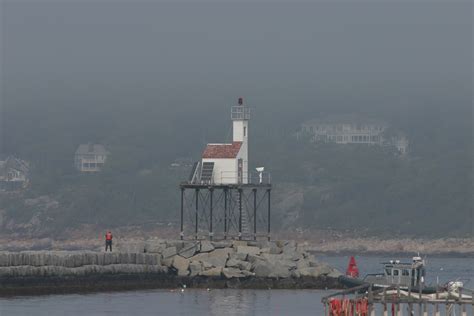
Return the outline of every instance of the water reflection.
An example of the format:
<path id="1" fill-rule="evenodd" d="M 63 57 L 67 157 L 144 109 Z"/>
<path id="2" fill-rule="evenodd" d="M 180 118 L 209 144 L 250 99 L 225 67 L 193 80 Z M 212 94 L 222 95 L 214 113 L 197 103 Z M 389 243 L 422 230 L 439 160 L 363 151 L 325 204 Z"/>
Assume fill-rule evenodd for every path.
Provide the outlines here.
<path id="1" fill-rule="evenodd" d="M 209 296 L 210 310 L 210 315 L 227 315 L 231 316 L 238 315 L 256 315 L 255 311 L 255 307 L 259 304 L 265 304 L 265 302 L 257 302 L 257 294 L 255 291 L 235 290 L 216 290 L 211 292 Z M 268 295 L 267 298 L 268 301 Z"/>

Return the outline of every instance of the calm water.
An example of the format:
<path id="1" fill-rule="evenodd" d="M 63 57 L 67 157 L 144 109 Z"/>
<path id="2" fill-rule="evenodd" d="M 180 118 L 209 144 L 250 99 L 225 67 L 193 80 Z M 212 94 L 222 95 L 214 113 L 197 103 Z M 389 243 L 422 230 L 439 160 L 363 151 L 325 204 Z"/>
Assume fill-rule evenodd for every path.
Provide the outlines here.
<path id="1" fill-rule="evenodd" d="M 323 307 L 320 302 L 322 297 L 333 291 L 315 290 L 197 290 L 188 289 L 183 292 L 166 290 L 154 290 L 112 293 L 103 293 L 83 295 L 57 295 L 34 297 L 24 297 L 0 299 L 0 315 L 97 315 L 207 315 L 323 315 Z M 440 283 L 450 280 L 459 278 L 463 279 L 469 288 L 474 288 L 474 274 L 474 258 L 428 258 L 428 267 L 427 276 L 428 282 L 436 282 L 437 275 Z M 381 271 L 379 263 L 388 258 L 370 257 L 359 257 L 357 261 L 362 274 Z M 318 256 L 320 260 L 325 261 L 344 271 L 349 257 L 337 256 Z M 400 259 L 410 260 L 410 258 L 398 258 Z M 468 282 L 471 277 L 473 281 Z"/>

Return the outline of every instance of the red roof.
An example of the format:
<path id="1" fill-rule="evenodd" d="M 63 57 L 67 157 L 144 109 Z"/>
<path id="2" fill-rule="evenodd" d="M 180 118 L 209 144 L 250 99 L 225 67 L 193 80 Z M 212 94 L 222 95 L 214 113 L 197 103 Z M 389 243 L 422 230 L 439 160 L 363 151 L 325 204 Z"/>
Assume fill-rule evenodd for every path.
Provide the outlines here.
<path id="1" fill-rule="evenodd" d="M 204 151 L 202 155 L 202 158 L 236 158 L 241 147 L 242 143 L 243 142 L 234 142 L 231 144 L 208 144 Z"/>

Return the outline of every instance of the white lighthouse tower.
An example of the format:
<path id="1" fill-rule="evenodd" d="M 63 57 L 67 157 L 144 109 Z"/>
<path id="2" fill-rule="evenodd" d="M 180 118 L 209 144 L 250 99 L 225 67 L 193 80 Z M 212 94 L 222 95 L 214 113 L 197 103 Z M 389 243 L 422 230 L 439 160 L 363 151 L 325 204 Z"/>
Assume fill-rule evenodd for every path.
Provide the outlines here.
<path id="1" fill-rule="evenodd" d="M 202 233 L 206 232 L 212 241 L 215 233 L 225 239 L 229 237 L 243 239 L 250 239 L 257 240 L 257 231 L 265 231 L 267 239 L 270 240 L 271 189 L 270 176 L 268 172 L 264 174 L 264 167 L 259 167 L 255 169 L 258 174 L 249 172 L 248 150 L 250 109 L 244 102 L 243 98 L 239 98 L 236 105 L 231 106 L 232 133 L 232 142 L 226 143 L 208 143 L 202 153 L 201 159 L 195 162 L 188 180 L 181 183 L 180 237 L 184 239 L 186 229 L 193 229 L 192 235 L 196 240 L 202 238 Z M 185 225 L 185 213 L 190 215 L 189 226 Z M 192 197 L 187 199 L 186 194 L 187 190 L 192 192 Z M 266 199 L 267 203 L 260 203 Z"/>
<path id="2" fill-rule="evenodd" d="M 233 123 L 233 138 L 232 143 L 211 143 L 207 145 L 202 155 L 202 160 L 193 173 L 192 182 L 196 181 L 200 183 L 215 184 L 249 184 L 248 159 L 248 124 L 250 117 L 250 110 L 248 106 L 244 105 L 243 98 L 239 98 L 237 105 L 231 107 L 231 119 Z"/>
<path id="3" fill-rule="evenodd" d="M 243 104 L 243 98 L 238 98 L 238 106 L 232 106 L 231 111 L 231 118 L 233 122 L 233 142 L 241 142 L 241 148 L 238 156 L 237 165 L 237 175 L 239 182 L 244 184 L 248 183 L 249 174 L 248 171 L 248 127 L 250 116 L 250 111 L 249 107 Z"/>

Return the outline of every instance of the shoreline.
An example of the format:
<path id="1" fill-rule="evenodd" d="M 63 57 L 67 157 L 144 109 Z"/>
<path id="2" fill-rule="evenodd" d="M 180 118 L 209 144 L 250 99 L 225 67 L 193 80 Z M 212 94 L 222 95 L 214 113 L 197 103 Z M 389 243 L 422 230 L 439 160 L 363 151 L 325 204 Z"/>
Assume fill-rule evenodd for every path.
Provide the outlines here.
<path id="1" fill-rule="evenodd" d="M 369 236 L 358 236 L 353 233 L 343 233 L 335 231 L 315 230 L 302 233 L 288 232 L 275 232 L 272 236 L 272 240 L 293 240 L 302 246 L 305 250 L 326 255 L 365 255 L 369 256 L 386 255 L 412 255 L 416 254 L 440 257 L 474 257 L 474 237 L 453 238 L 455 237 L 438 238 L 414 237 L 392 238 Z M 103 251 L 104 241 L 100 228 L 88 226 L 81 230 L 71 230 L 64 234 L 52 236 L 40 236 L 16 234 L 17 235 L 5 234 L 0 235 L 0 251 L 57 250 L 82 250 Z M 155 228 L 143 229 L 129 226 L 114 228 L 114 249 L 121 244 L 133 242 L 146 242 L 161 239 L 173 239 L 180 235 L 173 229 L 159 229 Z"/>
<path id="2" fill-rule="evenodd" d="M 330 251 L 320 252 L 322 251 L 308 249 L 308 253 L 309 252 L 315 255 L 332 256 L 353 256 L 378 257 L 382 256 L 399 257 L 412 257 L 419 254 L 415 252 L 402 252 L 380 251 L 369 251 L 356 253 L 349 251 Z M 462 252 L 444 252 L 442 253 L 424 253 L 420 255 L 424 256 L 428 256 L 432 258 L 458 258 L 462 259 L 467 258 L 474 258 L 474 252 L 470 253 Z"/>
<path id="3" fill-rule="evenodd" d="M 336 278 L 323 276 L 319 277 L 285 278 L 274 278 L 252 277 L 233 279 L 227 279 L 223 277 L 206 277 L 202 276 L 184 277 L 160 273 L 158 274 L 123 274 L 93 275 L 77 277 L 17 278 L 1 278 L 0 297 L 36 296 L 62 294 L 84 294 L 106 292 L 115 292 L 160 289 L 174 291 L 180 291 L 184 284 L 186 289 L 218 290 L 223 289 L 242 289 L 271 290 L 284 289 L 289 290 L 312 289 L 316 290 L 339 289 L 343 288 Z"/>

